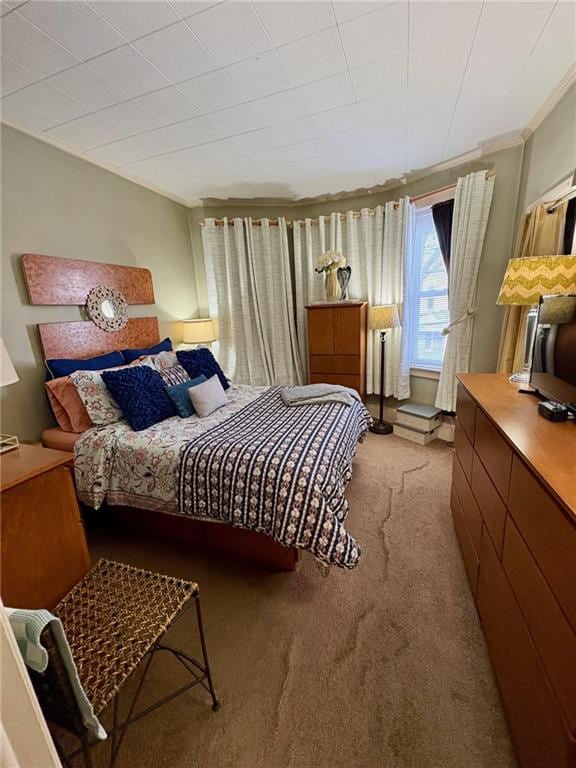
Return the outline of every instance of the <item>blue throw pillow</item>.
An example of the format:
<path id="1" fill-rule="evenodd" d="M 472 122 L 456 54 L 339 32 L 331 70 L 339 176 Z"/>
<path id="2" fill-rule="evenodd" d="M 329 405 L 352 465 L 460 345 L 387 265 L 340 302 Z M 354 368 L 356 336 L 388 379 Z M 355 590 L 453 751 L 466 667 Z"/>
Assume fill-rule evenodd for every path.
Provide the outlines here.
<path id="1" fill-rule="evenodd" d="M 148 348 L 136 349 L 126 349 L 121 351 L 125 362 L 128 363 L 132 362 L 145 355 L 153 355 L 165 351 L 172 351 L 173 347 L 171 339 L 168 337 L 159 343 Z"/>
<path id="2" fill-rule="evenodd" d="M 63 377 L 80 370 L 101 370 L 126 364 L 121 352 L 115 351 L 87 359 L 48 359 L 45 361 L 48 371 L 52 378 L 58 378 Z"/>
<path id="3" fill-rule="evenodd" d="M 177 351 L 176 354 L 179 362 L 184 367 L 191 379 L 204 375 L 208 379 L 216 374 L 224 390 L 228 389 L 230 385 L 220 366 L 209 349 L 203 347 L 193 350 Z"/>
<path id="4" fill-rule="evenodd" d="M 167 387 L 168 394 L 174 405 L 179 416 L 183 418 L 193 415 L 195 411 L 188 393 L 189 389 L 207 380 L 203 374 L 196 378 L 188 380 L 186 382 Z"/>
<path id="5" fill-rule="evenodd" d="M 142 365 L 115 371 L 106 371 L 101 374 L 103 381 L 128 422 L 134 431 L 140 431 L 176 414 L 172 401 L 168 395 L 164 384 L 158 372 L 147 366 Z"/>

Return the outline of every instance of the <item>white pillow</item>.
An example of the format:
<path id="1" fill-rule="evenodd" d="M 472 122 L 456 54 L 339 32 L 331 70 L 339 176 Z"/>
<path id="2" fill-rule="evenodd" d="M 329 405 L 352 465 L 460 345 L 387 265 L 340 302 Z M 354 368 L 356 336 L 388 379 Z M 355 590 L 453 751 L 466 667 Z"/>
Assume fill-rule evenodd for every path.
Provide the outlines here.
<path id="1" fill-rule="evenodd" d="M 216 374 L 208 380 L 190 388 L 188 392 L 189 397 L 196 412 L 201 417 L 205 417 L 229 402 L 218 376 Z"/>

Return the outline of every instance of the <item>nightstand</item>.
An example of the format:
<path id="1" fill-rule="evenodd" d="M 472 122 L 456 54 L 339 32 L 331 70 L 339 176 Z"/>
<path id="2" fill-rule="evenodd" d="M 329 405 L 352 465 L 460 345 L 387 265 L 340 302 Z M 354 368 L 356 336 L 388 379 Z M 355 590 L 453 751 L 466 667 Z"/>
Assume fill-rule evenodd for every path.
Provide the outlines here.
<path id="1" fill-rule="evenodd" d="M 0 456 L 1 550 L 1 570 L 0 593 L 5 605 L 18 608 L 52 608 L 89 570 L 90 562 L 84 529 L 76 496 L 73 478 L 73 455 L 69 453 L 45 448 L 39 445 L 21 445 L 17 449 Z"/>

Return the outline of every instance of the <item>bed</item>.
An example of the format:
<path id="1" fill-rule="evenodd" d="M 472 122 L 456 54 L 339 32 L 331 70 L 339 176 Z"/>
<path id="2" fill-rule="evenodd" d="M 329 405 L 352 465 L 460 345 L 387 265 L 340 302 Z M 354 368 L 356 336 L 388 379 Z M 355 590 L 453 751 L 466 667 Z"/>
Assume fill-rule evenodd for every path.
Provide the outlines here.
<path id="1" fill-rule="evenodd" d="M 281 387 L 263 388 L 237 385 L 228 390 L 229 404 L 207 417 L 170 418 L 140 432 L 134 432 L 123 422 L 88 431 L 77 440 L 75 447 L 75 474 L 79 499 L 94 508 L 107 504 L 134 507 L 187 516 L 196 520 L 224 522 L 235 527 L 266 534 L 282 546 L 308 550 L 325 565 L 353 568 L 360 559 L 360 547 L 344 527 L 348 509 L 344 491 L 352 473 L 352 464 L 357 444 L 368 428 L 371 419 L 359 401 L 350 406 L 332 403 L 294 407 L 286 407 L 280 395 Z"/>
<path id="2" fill-rule="evenodd" d="M 345 495 L 357 446 L 372 420 L 361 401 L 348 406 L 337 403 L 289 407 L 281 400 L 281 387 L 230 386 L 227 405 L 206 418 L 174 416 L 137 433 L 124 422 L 92 428 L 73 438 L 75 476 L 79 500 L 96 510 L 104 506 L 132 511 L 135 521 L 141 515 L 154 514 L 158 520 L 178 520 L 178 527 L 202 525 L 212 541 L 222 537 L 229 551 L 231 539 L 237 536 L 240 550 L 258 550 L 260 541 L 268 563 L 276 558 L 281 568 L 294 568 L 298 550 L 309 550 L 321 563 L 353 569 L 360 559 L 360 547 L 344 526 L 349 510 Z M 151 330 L 151 318 L 131 318 L 120 340 L 115 332 L 103 335 L 88 322 L 42 324 L 39 328 L 46 358 L 60 355 L 64 350 L 79 349 L 79 358 L 123 347 L 127 334 L 135 348 L 159 341 L 158 326 Z M 45 445 L 60 437 L 52 430 L 45 437 Z M 137 323 L 146 331 L 142 336 L 136 327 Z"/>

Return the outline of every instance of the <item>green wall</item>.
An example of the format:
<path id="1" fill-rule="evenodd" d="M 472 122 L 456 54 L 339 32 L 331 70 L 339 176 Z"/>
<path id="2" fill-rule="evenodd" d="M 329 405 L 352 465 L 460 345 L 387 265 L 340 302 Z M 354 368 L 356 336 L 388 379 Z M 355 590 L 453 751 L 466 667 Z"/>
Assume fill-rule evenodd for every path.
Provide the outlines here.
<path id="1" fill-rule="evenodd" d="M 129 307 L 132 316 L 155 314 L 161 319 L 161 333 L 179 339 L 180 328 L 177 320 L 196 316 L 198 306 L 186 208 L 160 195 L 6 126 L 2 126 L 2 305 L 1 309 L 2 335 L 20 378 L 19 382 L 2 389 L 2 431 L 15 434 L 25 441 L 38 440 L 43 428 L 54 424 L 43 390 L 44 366 L 36 323 L 82 319 L 78 307 L 29 306 L 21 266 L 21 255 L 26 252 L 147 267 L 152 270 L 157 306 Z"/>
<path id="2" fill-rule="evenodd" d="M 574 83 L 554 109 L 526 141 L 524 159 L 521 176 L 518 205 L 519 217 L 530 204 L 544 195 L 574 172 L 576 168 L 576 85 Z"/>

